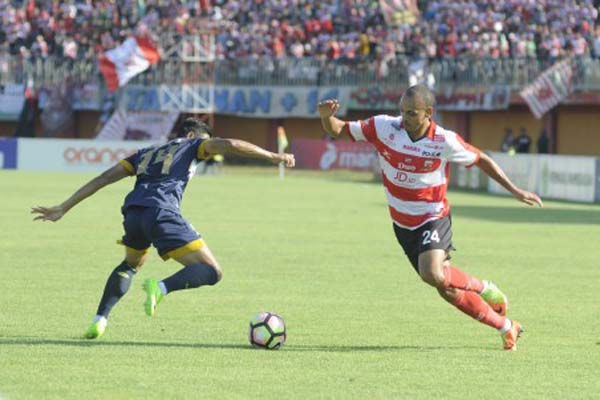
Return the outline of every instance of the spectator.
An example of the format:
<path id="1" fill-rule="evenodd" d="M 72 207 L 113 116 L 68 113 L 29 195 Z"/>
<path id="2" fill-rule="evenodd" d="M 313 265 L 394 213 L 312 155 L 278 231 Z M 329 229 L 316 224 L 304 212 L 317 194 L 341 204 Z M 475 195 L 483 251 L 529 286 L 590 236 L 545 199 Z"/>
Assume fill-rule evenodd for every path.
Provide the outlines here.
<path id="1" fill-rule="evenodd" d="M 539 137 L 537 141 L 537 150 L 538 154 L 548 154 L 549 152 L 549 140 L 545 129 L 542 129 L 540 133 Z"/>
<path id="2" fill-rule="evenodd" d="M 593 41 L 594 56 L 597 58 L 600 58 L 600 26 L 598 26 L 597 28 L 596 26 L 595 35 Z"/>
<path id="3" fill-rule="evenodd" d="M 516 138 L 515 143 L 515 149 L 517 153 L 529 153 L 530 146 L 531 142 L 531 139 L 526 130 L 524 127 L 521 127 L 519 136 Z"/>

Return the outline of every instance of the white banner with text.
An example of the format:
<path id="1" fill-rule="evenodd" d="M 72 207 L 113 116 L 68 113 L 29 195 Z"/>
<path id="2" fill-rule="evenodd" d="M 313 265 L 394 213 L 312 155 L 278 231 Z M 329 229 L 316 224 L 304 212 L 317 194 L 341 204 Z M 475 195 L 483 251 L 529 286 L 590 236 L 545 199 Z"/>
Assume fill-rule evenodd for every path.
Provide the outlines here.
<path id="1" fill-rule="evenodd" d="M 512 155 L 505 153 L 490 153 L 491 157 L 499 164 L 509 177 L 518 187 L 538 193 L 542 199 L 546 198 L 586 202 L 594 202 L 596 191 L 596 158 L 592 157 L 578 156 L 520 154 Z M 488 183 L 488 192 L 505 194 L 508 192 L 494 181 L 490 179 Z"/>
<path id="2" fill-rule="evenodd" d="M 102 172 L 139 149 L 157 143 L 150 141 L 110 141 L 55 139 L 41 139 L 19 138 L 18 142 L 17 155 L 17 168 L 21 170 L 73 172 Z"/>

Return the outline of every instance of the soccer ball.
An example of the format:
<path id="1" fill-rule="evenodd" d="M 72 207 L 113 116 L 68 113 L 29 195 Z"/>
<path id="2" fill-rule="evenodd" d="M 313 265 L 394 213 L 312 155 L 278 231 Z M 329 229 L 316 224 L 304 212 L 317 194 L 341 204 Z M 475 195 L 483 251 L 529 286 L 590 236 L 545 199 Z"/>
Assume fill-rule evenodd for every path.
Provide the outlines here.
<path id="1" fill-rule="evenodd" d="M 255 348 L 259 348 L 273 350 L 277 350 L 282 346 L 286 339 L 286 330 L 284 320 L 278 315 L 271 312 L 262 312 L 251 318 L 249 325 L 249 341 Z"/>

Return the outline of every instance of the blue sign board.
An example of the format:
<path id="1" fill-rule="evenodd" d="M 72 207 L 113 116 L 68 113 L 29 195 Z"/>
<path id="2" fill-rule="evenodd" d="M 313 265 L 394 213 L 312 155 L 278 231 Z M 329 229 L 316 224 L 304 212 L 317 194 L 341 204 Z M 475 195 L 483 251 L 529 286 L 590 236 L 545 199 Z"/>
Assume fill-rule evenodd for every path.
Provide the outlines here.
<path id="1" fill-rule="evenodd" d="M 0 138 L 0 169 L 16 169 L 17 165 L 17 139 L 13 138 Z"/>

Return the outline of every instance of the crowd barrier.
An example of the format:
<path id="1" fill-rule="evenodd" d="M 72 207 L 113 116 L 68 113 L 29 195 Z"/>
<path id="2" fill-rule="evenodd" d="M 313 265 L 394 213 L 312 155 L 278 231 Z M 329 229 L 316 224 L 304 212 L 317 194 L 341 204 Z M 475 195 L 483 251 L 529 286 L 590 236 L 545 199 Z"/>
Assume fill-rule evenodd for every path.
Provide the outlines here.
<path id="1" fill-rule="evenodd" d="M 10 169 L 57 172 L 101 172 L 140 148 L 155 144 L 151 141 L 114 141 L 18 138 L 2 138 L 0 142 L 0 169 Z M 600 202 L 600 158 L 579 156 L 493 153 L 489 155 L 497 162 L 516 185 L 527 190 L 538 193 L 542 198 L 586 202 Z M 365 143 L 309 139 L 293 139 L 291 143 L 291 150 L 296 156 L 298 168 L 323 170 L 346 169 L 372 171 L 377 169 L 377 156 L 372 145 Z M 498 194 L 507 194 L 506 190 L 483 174 L 478 168 L 466 168 L 452 164 L 450 185 L 455 187 L 482 190 Z"/>
<path id="2" fill-rule="evenodd" d="M 332 61 L 309 58 L 296 59 L 292 58 L 280 59 L 262 58 L 256 59 L 217 60 L 214 64 L 214 82 L 218 85 L 291 86 L 360 86 L 379 85 L 387 87 L 405 87 L 415 69 L 419 74 L 430 75 L 436 83 L 442 86 L 475 87 L 501 85 L 509 85 L 512 90 L 519 90 L 530 83 L 552 64 L 548 61 L 531 58 L 500 58 L 463 56 L 431 60 L 400 56 L 388 61 L 383 69 L 381 63 L 366 59 Z M 29 78 L 37 85 L 47 85 L 63 82 L 67 76 L 71 82 L 99 83 L 102 79 L 98 70 L 98 61 L 94 58 L 74 61 L 61 57 L 51 56 L 45 59 L 25 59 L 18 57 L 0 59 L 0 84 L 13 83 L 26 84 Z M 191 82 L 198 82 L 198 65 L 179 59 L 164 59 L 133 79 L 131 83 L 144 85 L 173 84 L 179 85 Z M 574 57 L 575 74 L 572 80 L 576 91 L 589 91 L 600 89 L 600 57 Z"/>

